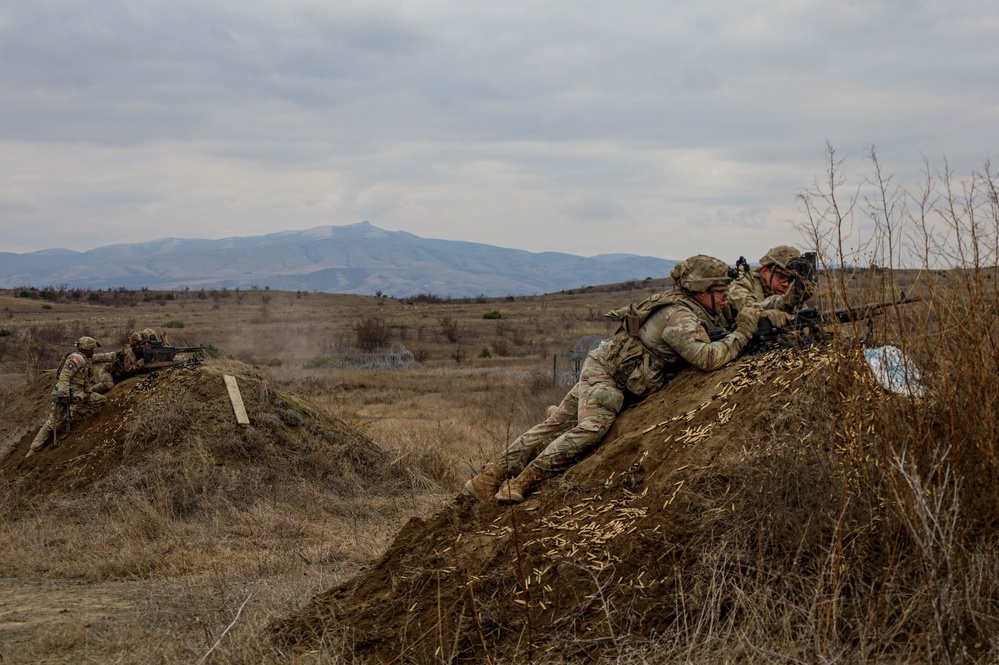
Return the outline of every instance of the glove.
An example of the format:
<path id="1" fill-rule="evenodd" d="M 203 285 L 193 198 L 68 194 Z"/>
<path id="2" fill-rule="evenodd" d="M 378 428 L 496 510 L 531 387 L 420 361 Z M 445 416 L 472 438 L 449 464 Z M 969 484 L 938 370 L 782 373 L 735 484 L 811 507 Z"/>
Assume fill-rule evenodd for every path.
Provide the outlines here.
<path id="1" fill-rule="evenodd" d="M 759 319 L 763 312 L 758 306 L 752 305 L 743 308 L 738 313 L 736 319 L 736 332 L 740 333 L 748 339 L 752 337 L 756 331 Z"/>
<path id="2" fill-rule="evenodd" d="M 765 310 L 762 315 L 765 318 L 769 320 L 774 327 L 779 328 L 787 328 L 790 324 L 792 320 L 792 315 L 782 310 Z"/>
<path id="3" fill-rule="evenodd" d="M 53 392 L 54 397 L 58 399 L 68 399 L 70 396 L 70 391 L 69 386 L 57 385 Z"/>

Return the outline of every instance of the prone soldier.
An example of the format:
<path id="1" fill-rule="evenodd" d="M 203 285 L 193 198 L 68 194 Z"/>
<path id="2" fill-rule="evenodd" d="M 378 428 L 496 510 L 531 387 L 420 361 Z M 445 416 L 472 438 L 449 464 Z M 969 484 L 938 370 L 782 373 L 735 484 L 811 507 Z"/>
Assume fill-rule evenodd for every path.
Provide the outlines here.
<path id="1" fill-rule="evenodd" d="M 521 503 L 539 481 L 568 468 L 600 443 L 628 399 L 639 400 L 663 388 L 676 373 L 689 365 L 703 371 L 713 371 L 735 359 L 753 336 L 761 311 L 752 305 L 736 313 L 727 303 L 729 282 L 728 264 L 711 256 L 697 255 L 677 264 L 671 273 L 676 288 L 604 315 L 622 322 L 614 338 L 591 351 L 584 362 L 578 382 L 546 420 L 516 438 L 495 463 L 490 463 L 465 485 L 464 492 L 483 502 L 494 496 L 500 502 Z M 708 328 L 734 324 L 736 331 L 717 341 L 709 341 Z"/>
<path id="2" fill-rule="evenodd" d="M 144 365 L 144 360 L 141 356 L 141 350 L 151 347 L 154 341 L 160 338 L 151 328 L 131 333 L 125 346 L 116 352 L 110 352 L 95 355 L 92 359 L 97 377 L 97 381 L 89 390 L 98 393 L 105 393 L 123 379 L 140 371 Z"/>
<path id="3" fill-rule="evenodd" d="M 792 316 L 812 295 L 814 288 L 814 266 L 805 259 L 797 249 L 786 245 L 771 248 L 760 260 L 760 268 L 751 268 L 740 259 L 739 274 L 729 285 L 729 297 L 735 307 L 740 309 L 750 305 L 755 305 L 763 309 L 762 316 L 770 321 L 776 328 L 784 328 L 791 322 Z"/>

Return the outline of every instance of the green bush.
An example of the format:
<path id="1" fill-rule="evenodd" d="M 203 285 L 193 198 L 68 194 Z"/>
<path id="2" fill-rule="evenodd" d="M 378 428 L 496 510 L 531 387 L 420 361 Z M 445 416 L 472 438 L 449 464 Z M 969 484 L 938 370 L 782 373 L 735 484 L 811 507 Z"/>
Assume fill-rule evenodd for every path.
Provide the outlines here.
<path id="1" fill-rule="evenodd" d="M 43 304 L 42 307 L 42 309 L 50 310 L 52 309 L 52 305 L 48 304 Z"/>
<path id="2" fill-rule="evenodd" d="M 7 329 L 0 329 L 0 337 L 4 337 L 12 335 L 12 331 L 11 331 Z"/>
<path id="3" fill-rule="evenodd" d="M 163 328 L 174 328 L 181 329 L 185 327 L 184 321 L 180 320 L 170 320 L 163 324 Z"/>
<path id="4" fill-rule="evenodd" d="M 488 347 L 483 347 L 481 351 L 479 352 L 478 357 L 481 358 L 491 358 L 492 356 L 491 352 L 489 351 Z"/>
<path id="5" fill-rule="evenodd" d="M 500 311 L 496 310 L 490 310 L 483 314 L 483 319 L 501 319 L 502 315 Z"/>

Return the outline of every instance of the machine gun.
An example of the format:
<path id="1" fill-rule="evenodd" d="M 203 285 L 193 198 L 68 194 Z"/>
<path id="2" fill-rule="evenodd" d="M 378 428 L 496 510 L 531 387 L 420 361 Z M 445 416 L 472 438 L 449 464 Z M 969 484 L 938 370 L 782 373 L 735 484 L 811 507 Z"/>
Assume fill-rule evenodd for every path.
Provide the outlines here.
<path id="1" fill-rule="evenodd" d="M 148 367 L 164 363 L 170 363 L 174 362 L 174 358 L 179 354 L 193 353 L 195 358 L 208 351 L 208 347 L 201 346 L 187 347 L 176 347 L 165 344 L 160 340 L 150 342 L 151 345 L 146 348 L 138 348 L 134 349 L 136 357 L 143 360 L 143 366 Z"/>
<path id="2" fill-rule="evenodd" d="M 906 296 L 903 291 L 898 299 L 877 303 L 870 303 L 850 308 L 840 308 L 827 312 L 821 312 L 813 308 L 803 308 L 796 313 L 794 321 L 812 322 L 816 325 L 821 322 L 829 322 L 836 320 L 842 323 L 847 323 L 857 321 L 862 321 L 880 313 L 884 310 L 898 305 L 921 301 L 920 297 Z"/>
<path id="3" fill-rule="evenodd" d="M 920 297 L 906 296 L 903 292 L 897 300 L 874 303 L 870 303 L 849 308 L 840 308 L 829 311 L 821 311 L 814 308 L 801 308 L 792 318 L 790 325 L 785 328 L 778 328 L 761 315 L 757 330 L 749 344 L 753 345 L 780 342 L 790 332 L 804 332 L 814 336 L 821 333 L 822 324 L 837 321 L 841 323 L 857 322 L 867 320 L 887 309 L 895 306 L 919 301 Z M 734 324 L 730 329 L 714 328 L 709 329 L 709 339 L 713 342 L 724 338 L 735 329 Z"/>

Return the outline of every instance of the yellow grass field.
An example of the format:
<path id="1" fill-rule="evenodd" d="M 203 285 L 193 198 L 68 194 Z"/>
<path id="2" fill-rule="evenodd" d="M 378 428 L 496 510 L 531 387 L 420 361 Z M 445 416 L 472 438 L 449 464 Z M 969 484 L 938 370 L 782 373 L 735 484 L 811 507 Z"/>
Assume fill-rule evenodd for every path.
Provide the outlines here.
<path id="1" fill-rule="evenodd" d="M 596 454 L 515 512 L 456 499 L 462 483 L 563 397 L 573 344 L 584 336 L 609 337 L 615 327 L 601 315 L 667 287 L 663 279 L 518 298 L 425 301 L 262 290 L 186 292 L 19 290 L 0 293 L 0 480 L 0 659 L 16 663 L 698 662 L 736 661 L 907 662 L 913 659 L 988 662 L 997 652 L 995 602 L 995 451 L 994 343 L 995 284 L 989 272 L 941 275 L 869 270 L 822 282 L 817 304 L 878 301 L 905 289 L 924 298 L 918 304 L 887 310 L 867 334 L 905 346 L 934 387 L 934 399 L 917 402 L 888 395 L 855 369 L 861 324 L 844 326 L 819 357 L 746 360 L 721 378 L 690 376 L 626 414 Z M 148 327 L 165 332 L 171 344 L 209 346 L 205 365 L 127 379 L 108 393 L 109 405 L 29 461 L 22 457 L 47 408 L 55 366 L 77 337 L 90 334 L 113 350 L 134 330 Z M 618 558 L 620 579 L 565 558 L 558 582 L 544 578 L 565 614 L 553 616 L 544 601 L 519 600 L 529 586 L 503 558 L 506 545 L 474 545 L 554 523 L 573 502 L 600 501 L 605 490 L 611 508 L 648 496 L 627 515 L 649 515 L 646 532 L 638 524 L 606 555 Z M 725 384 L 751 380 L 740 417 L 703 447 L 676 446 L 658 434 L 677 419 L 729 418 L 715 400 Z M 541 580 L 551 544 L 594 533 L 582 523 L 523 551 Z M 221 379 L 236 375 L 252 423 L 237 426 Z M 469 538 L 460 564 L 436 538 Z M 646 590 L 642 570 L 655 570 L 664 592 Z M 486 593 L 470 596 L 474 566 Z M 391 628 L 408 612 L 423 622 Z M 940 532 L 920 529 L 921 519 L 936 520 Z"/>

